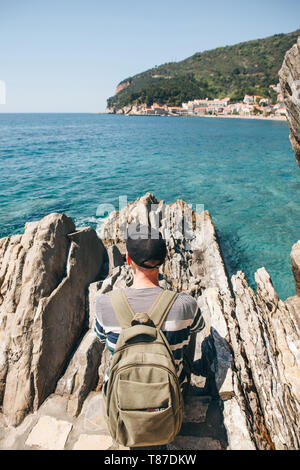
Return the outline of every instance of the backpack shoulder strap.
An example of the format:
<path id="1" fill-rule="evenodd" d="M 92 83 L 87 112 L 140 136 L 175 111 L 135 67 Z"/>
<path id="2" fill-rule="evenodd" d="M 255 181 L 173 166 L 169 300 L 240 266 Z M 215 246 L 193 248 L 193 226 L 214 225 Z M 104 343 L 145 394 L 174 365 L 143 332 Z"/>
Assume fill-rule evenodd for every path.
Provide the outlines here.
<path id="1" fill-rule="evenodd" d="M 148 313 L 149 316 L 156 326 L 156 327 L 160 329 L 169 311 L 178 295 L 178 293 L 174 291 L 168 290 L 163 290 L 158 296 Z"/>
<path id="2" fill-rule="evenodd" d="M 115 314 L 120 325 L 122 329 L 127 328 L 131 326 L 131 322 L 134 315 L 134 313 L 129 304 L 127 298 L 123 289 L 121 288 L 111 290 L 109 293 L 110 300 Z"/>

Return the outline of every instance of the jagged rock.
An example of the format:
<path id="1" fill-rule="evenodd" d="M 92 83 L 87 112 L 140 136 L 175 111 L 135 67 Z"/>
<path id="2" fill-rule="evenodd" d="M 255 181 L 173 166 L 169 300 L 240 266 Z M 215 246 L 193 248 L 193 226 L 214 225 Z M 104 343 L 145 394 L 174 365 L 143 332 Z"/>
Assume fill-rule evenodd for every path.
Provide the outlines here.
<path id="1" fill-rule="evenodd" d="M 105 371 L 110 361 L 110 352 L 99 343 L 93 331 L 95 297 L 100 293 L 105 293 L 118 286 L 131 286 L 133 279 L 132 269 L 124 263 L 126 226 L 138 220 L 160 229 L 167 239 L 169 257 L 160 269 L 159 282 L 162 287 L 185 291 L 194 296 L 205 318 L 207 328 L 196 336 L 196 349 L 192 380 L 194 386 L 185 411 L 184 434 L 177 437 L 170 449 L 285 449 L 299 449 L 300 400 L 299 365 L 300 310 L 299 281 L 299 242 L 292 248 L 291 259 L 297 294 L 284 302 L 279 299 L 264 268 L 256 272 L 257 294 L 249 287 L 244 274 L 239 272 L 229 281 L 212 221 L 207 210 L 197 214 L 186 202 L 180 200 L 168 205 L 148 193 L 118 212 L 111 213 L 102 227 L 103 245 L 91 228 L 76 231 L 73 222 L 64 215 L 52 214 L 38 222 L 26 225 L 25 234 L 0 239 L 0 395 L 7 421 L 15 425 L 32 409 L 45 413 L 47 401 L 39 408 L 44 398 L 55 390 L 49 399 L 48 407 L 58 399 L 63 401 L 62 419 L 76 423 L 76 429 L 71 431 L 64 448 L 90 448 L 98 446 L 97 438 L 85 434 L 91 432 L 107 436 L 102 415 L 97 408 L 101 394 L 89 390 L 100 390 Z M 19 449 L 21 430 L 3 441 Z M 17 379 L 23 389 L 18 388 Z"/>
<path id="2" fill-rule="evenodd" d="M 295 390 L 298 385 L 296 361 L 299 335 L 296 325 L 284 303 L 279 301 L 265 270 L 260 270 L 256 275 L 258 290 L 257 297 L 249 287 L 243 273 L 239 273 L 232 278 L 233 291 L 227 276 L 212 221 L 207 211 L 198 214 L 183 201 L 168 205 L 158 201 L 152 194 L 148 193 L 119 212 L 112 213 L 102 227 L 102 236 L 106 245 L 116 245 L 124 255 L 125 251 L 124 238 L 128 224 L 139 221 L 159 228 L 166 238 L 169 256 L 160 271 L 161 279 L 160 284 L 166 282 L 168 287 L 179 291 L 184 290 L 195 297 L 206 319 L 207 330 L 197 336 L 194 372 L 200 371 L 207 379 L 205 391 L 221 398 L 224 404 L 224 424 L 229 440 L 229 447 L 234 449 L 237 445 L 244 449 L 299 448 L 299 439 L 296 428 L 299 419 L 298 400 Z M 294 363 L 285 369 L 287 388 L 273 395 L 272 382 L 283 366 L 277 358 L 283 344 L 278 335 L 276 344 L 268 348 L 275 325 L 270 325 L 271 333 L 263 330 L 261 325 L 265 325 L 264 317 L 272 302 L 277 305 L 277 315 L 273 318 L 289 317 L 286 323 L 290 325 L 289 335 L 291 351 L 285 347 L 284 352 L 286 360 Z M 296 280 L 298 273 L 298 261 L 297 248 L 293 248 L 292 257 L 293 269 Z M 297 415 L 293 426 L 291 422 L 293 413 L 285 412 L 282 406 L 289 406 Z M 110 276 L 106 289 L 110 290 L 116 281 Z M 277 419 L 285 423 L 285 430 L 279 430 Z M 191 379 L 195 385 L 199 386 L 200 381 L 194 374 Z M 265 386 L 260 381 L 267 370 Z M 242 432 L 242 439 L 235 438 Z M 250 327 L 250 317 L 254 326 Z M 209 365 L 204 364 L 208 357 Z M 295 355 L 291 356 L 293 350 Z"/>
<path id="3" fill-rule="evenodd" d="M 232 280 L 236 301 L 236 316 L 238 323 L 240 339 L 244 348 L 244 360 L 251 371 L 253 381 L 249 389 L 249 383 L 240 381 L 246 397 L 250 389 L 253 396 L 253 390 L 260 400 L 253 401 L 249 395 L 249 402 L 253 416 L 260 416 L 260 422 L 252 423 L 253 431 L 257 433 L 256 440 L 259 441 L 259 435 L 268 442 L 270 446 L 276 449 L 299 449 L 300 443 L 299 429 L 300 419 L 300 387 L 299 332 L 284 303 L 278 298 L 266 269 L 260 268 L 255 275 L 257 286 L 257 294 L 249 287 L 243 273 L 239 272 Z"/>
<path id="4" fill-rule="evenodd" d="M 97 373 L 101 360 L 101 355 L 104 345 L 99 342 L 94 332 L 89 331 L 84 337 L 72 358 L 65 373 L 58 383 L 55 392 L 56 394 L 68 396 L 68 411 L 71 415 L 76 416 L 78 415 L 82 407 L 83 403 L 89 392 L 95 388 L 98 382 L 98 373 Z"/>
<path id="5" fill-rule="evenodd" d="M 292 248 L 291 255 L 292 271 L 294 276 L 296 293 L 297 296 L 300 296 L 300 240 L 295 244 L 294 244 Z"/>
<path id="6" fill-rule="evenodd" d="M 93 328 L 95 316 L 95 304 L 96 296 L 98 292 L 102 285 L 103 281 L 97 281 L 88 285 L 88 296 L 87 300 L 88 304 L 87 321 L 88 328 Z"/>
<path id="7" fill-rule="evenodd" d="M 106 247 L 116 246 L 124 256 L 125 248 L 126 230 L 129 224 L 139 222 L 143 224 L 149 224 L 155 228 L 160 228 L 163 235 L 166 239 L 169 255 L 161 270 L 162 278 L 167 280 L 172 288 L 185 291 L 196 296 L 200 294 L 202 289 L 216 286 L 226 295 L 230 297 L 229 283 L 217 240 L 214 226 L 208 211 L 204 211 L 200 214 L 194 211 L 186 202 L 180 200 L 167 206 L 163 201 L 158 201 L 153 194 L 148 193 L 119 211 L 112 212 L 102 226 L 100 236 Z"/>
<path id="8" fill-rule="evenodd" d="M 293 319 L 295 325 L 297 325 L 297 330 L 300 331 L 300 241 L 293 245 L 291 253 L 291 268 L 294 276 L 296 295 L 285 300 L 285 304 L 291 315 Z"/>
<path id="9" fill-rule="evenodd" d="M 223 400 L 231 398 L 234 394 L 232 375 L 232 368 L 233 358 L 227 341 L 229 335 L 224 313 L 224 308 L 219 289 L 211 287 L 205 290 L 203 294 L 198 299 L 198 304 L 206 323 L 205 340 L 200 332 L 198 336 L 196 344 L 195 358 L 195 362 L 201 358 L 211 356 L 209 363 L 210 372 L 213 376 L 215 391 Z M 213 354 L 209 354 L 209 350 L 213 349 Z"/>
<path id="10" fill-rule="evenodd" d="M 101 266 L 103 254 L 103 246 L 92 227 L 85 228 L 77 231 L 72 220 L 63 214 L 53 213 L 36 222 L 26 223 L 24 234 L 0 239 L 0 403 L 9 424 L 18 424 L 30 410 L 36 410 L 47 396 L 53 391 L 61 373 L 82 332 L 85 318 L 85 290 L 89 283 L 97 279 Z"/>
<path id="11" fill-rule="evenodd" d="M 110 114 L 115 114 L 117 110 L 117 108 L 113 106 L 114 107 L 106 107 L 105 112 L 105 113 Z"/>
<path id="12" fill-rule="evenodd" d="M 204 211 L 199 214 L 193 210 L 190 205 L 181 200 L 169 205 L 157 200 L 154 195 L 149 193 L 130 204 L 119 212 L 112 212 L 102 227 L 101 236 L 106 246 L 116 245 L 124 255 L 126 230 L 128 224 L 139 222 L 160 229 L 167 242 L 168 258 L 160 270 L 160 286 L 166 288 L 187 292 L 196 298 L 206 321 L 206 330 L 197 335 L 195 349 L 195 363 L 201 363 L 201 373 L 199 377 L 199 368 L 194 370 L 198 375 L 192 374 L 192 384 L 202 388 L 204 375 L 204 390 L 208 390 L 212 394 L 216 394 L 224 400 L 229 400 L 238 393 L 240 401 L 236 403 L 235 410 L 238 406 L 240 414 L 244 416 L 245 403 L 239 391 L 234 390 L 233 379 L 233 359 L 229 343 L 230 337 L 228 326 L 235 330 L 233 315 L 235 306 L 230 287 L 229 281 L 221 254 L 213 223 L 208 211 Z M 99 371 L 99 376 L 103 378 L 104 372 L 109 363 L 109 352 Z M 228 424 L 225 417 L 224 424 L 230 434 L 236 432 L 231 428 L 232 420 L 228 419 Z M 106 291 L 111 289 L 116 282 L 111 276 L 107 281 Z M 249 431 L 244 444 L 244 448 L 252 448 L 254 444 L 248 445 L 251 441 Z M 209 366 L 203 371 L 203 362 L 209 355 L 211 360 Z M 105 288 L 103 283 L 101 290 Z"/>
<path id="13" fill-rule="evenodd" d="M 280 83 L 284 100 L 287 110 L 287 119 L 290 129 L 290 139 L 299 167 L 300 165 L 300 37 L 297 42 L 285 55 L 281 70 L 279 72 Z"/>
<path id="14" fill-rule="evenodd" d="M 111 274 L 114 268 L 124 265 L 124 259 L 120 251 L 115 244 L 107 248 L 107 251 L 109 263 L 109 274 Z"/>
<path id="15" fill-rule="evenodd" d="M 228 444 L 227 450 L 254 450 L 256 449 L 255 445 L 251 439 L 249 433 L 247 426 L 246 416 L 245 413 L 241 412 L 241 409 L 236 398 L 233 398 L 224 402 L 223 403 L 223 413 L 224 421 L 226 425 Z"/>

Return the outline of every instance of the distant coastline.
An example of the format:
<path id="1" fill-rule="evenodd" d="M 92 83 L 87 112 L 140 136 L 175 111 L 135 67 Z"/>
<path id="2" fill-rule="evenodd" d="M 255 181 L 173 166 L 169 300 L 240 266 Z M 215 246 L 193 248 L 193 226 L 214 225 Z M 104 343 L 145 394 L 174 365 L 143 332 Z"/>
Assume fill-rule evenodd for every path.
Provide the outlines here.
<path id="1" fill-rule="evenodd" d="M 236 119 L 257 120 L 278 121 L 283 122 L 287 122 L 286 116 L 283 115 L 279 116 L 254 116 L 232 115 L 195 115 L 188 115 L 184 116 L 167 114 L 169 115 L 162 115 L 156 114 L 158 115 L 135 114 L 108 113 L 106 112 L 100 112 L 96 114 L 100 114 L 121 115 L 129 117 L 131 116 L 146 117 L 185 117 L 192 118 L 190 117 L 201 118 L 209 118 Z"/>
<path id="2" fill-rule="evenodd" d="M 276 85 L 269 85 L 276 97 L 276 101 L 259 95 L 245 95 L 242 101 L 231 103 L 231 99 L 229 96 L 221 99 L 217 98 L 211 99 L 196 99 L 181 103 L 181 107 L 154 102 L 151 106 L 145 103 L 126 106 L 120 108 L 115 106 L 111 107 L 107 106 L 106 113 L 113 114 L 139 115 L 190 116 L 227 117 L 236 117 L 286 121 L 286 107 L 283 101 L 283 97 L 280 82 Z"/>
<path id="3" fill-rule="evenodd" d="M 199 117 L 218 118 L 240 119 L 257 120 L 263 120 L 282 121 L 287 122 L 286 116 L 252 116 L 232 115 L 203 115 L 205 116 L 203 116 L 199 115 L 194 117 Z"/>

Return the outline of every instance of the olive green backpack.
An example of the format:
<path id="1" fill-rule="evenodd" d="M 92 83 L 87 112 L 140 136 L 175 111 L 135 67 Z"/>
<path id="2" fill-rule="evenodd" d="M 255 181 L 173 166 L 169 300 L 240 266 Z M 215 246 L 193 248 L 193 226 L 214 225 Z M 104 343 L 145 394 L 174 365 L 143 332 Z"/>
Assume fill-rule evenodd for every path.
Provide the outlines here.
<path id="1" fill-rule="evenodd" d="M 113 439 L 120 444 L 128 447 L 153 446 L 166 444 L 172 441 L 178 433 L 182 424 L 183 406 L 183 400 L 173 355 L 167 340 L 161 329 L 164 320 L 178 294 L 174 292 L 165 290 L 161 292 L 148 313 L 141 313 L 135 314 L 130 307 L 123 289 L 115 289 L 109 293 L 114 311 L 122 329 L 117 342 L 115 351 L 112 357 L 108 381 L 104 398 L 104 412 L 110 433 Z"/>

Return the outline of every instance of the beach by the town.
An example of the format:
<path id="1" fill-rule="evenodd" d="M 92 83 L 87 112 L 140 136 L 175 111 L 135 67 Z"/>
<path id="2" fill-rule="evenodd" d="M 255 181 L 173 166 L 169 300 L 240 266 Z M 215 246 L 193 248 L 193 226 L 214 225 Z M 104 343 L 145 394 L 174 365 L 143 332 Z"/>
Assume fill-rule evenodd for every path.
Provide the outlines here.
<path id="1" fill-rule="evenodd" d="M 260 115 L 253 116 L 233 115 L 234 114 L 228 115 L 221 115 L 223 114 L 215 115 L 211 115 L 208 114 L 204 115 L 194 115 L 197 117 L 221 118 L 232 118 L 241 119 L 260 120 L 283 121 L 287 122 L 286 116 L 282 115 L 264 116 L 258 116 Z"/>

